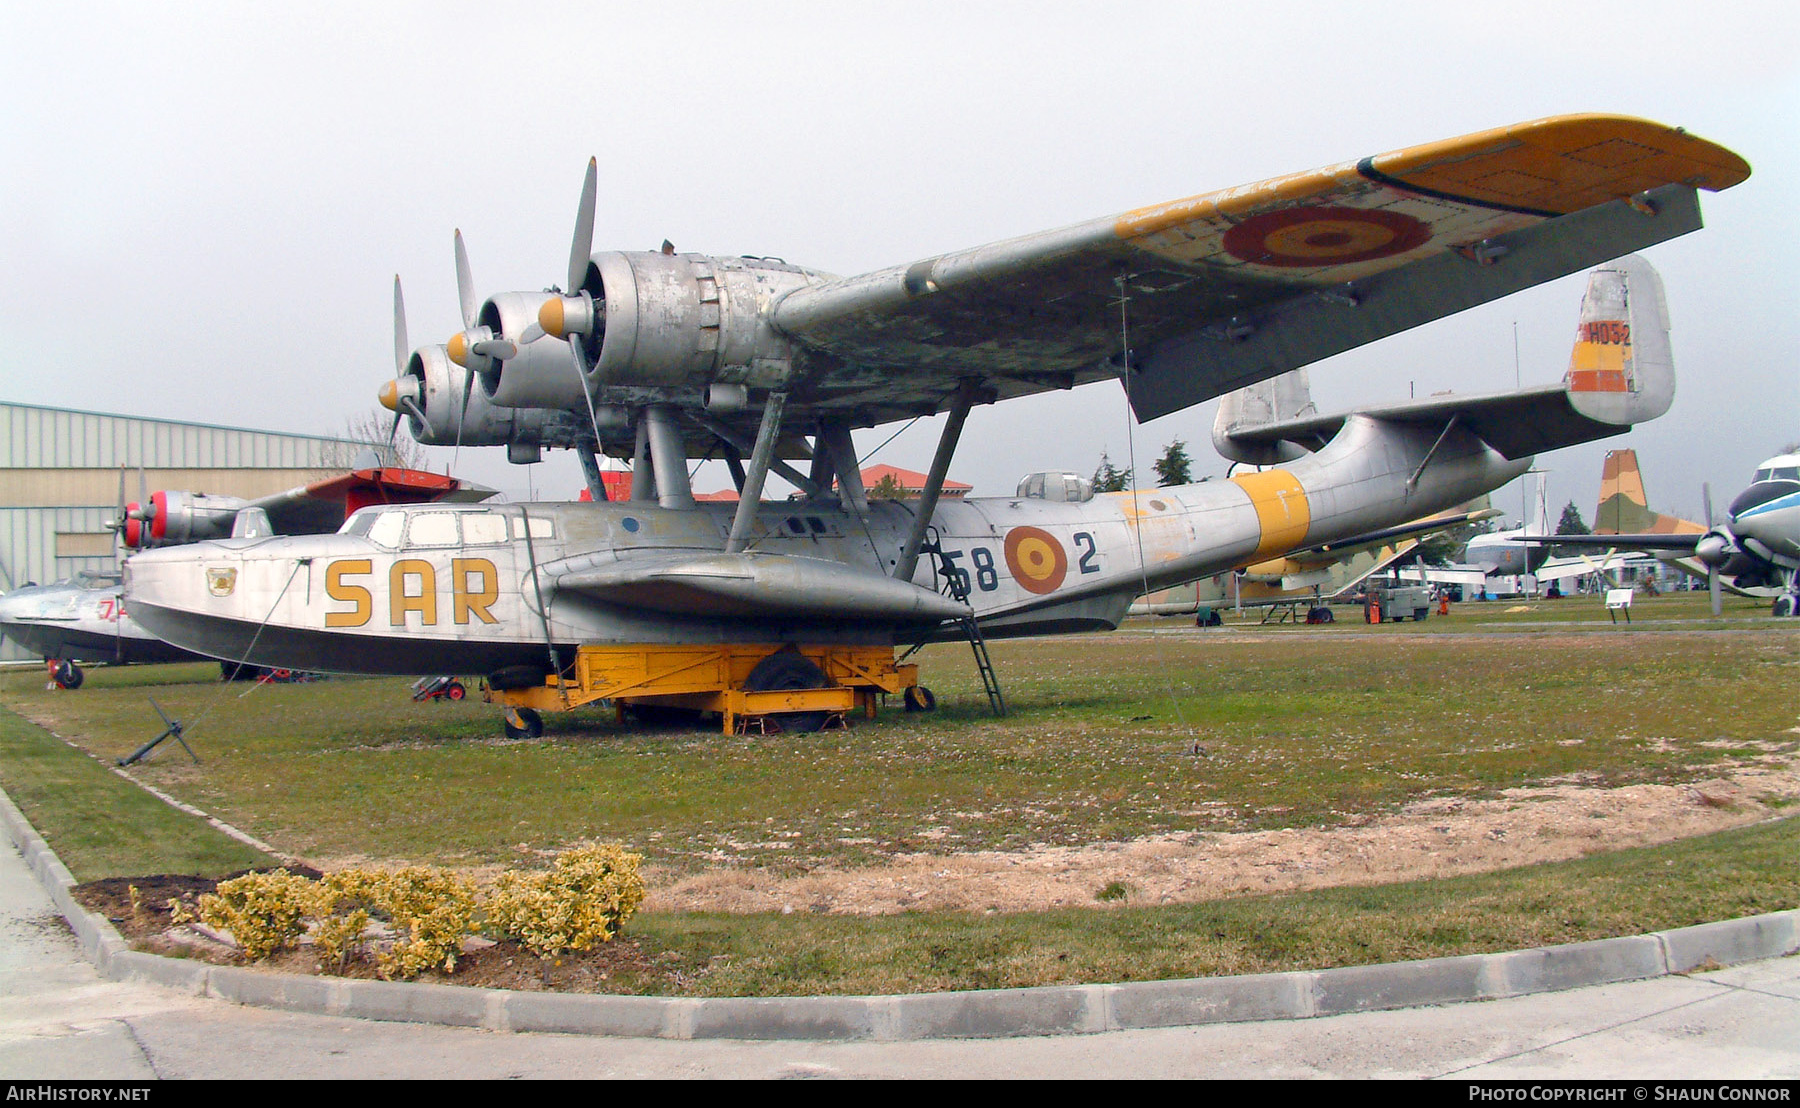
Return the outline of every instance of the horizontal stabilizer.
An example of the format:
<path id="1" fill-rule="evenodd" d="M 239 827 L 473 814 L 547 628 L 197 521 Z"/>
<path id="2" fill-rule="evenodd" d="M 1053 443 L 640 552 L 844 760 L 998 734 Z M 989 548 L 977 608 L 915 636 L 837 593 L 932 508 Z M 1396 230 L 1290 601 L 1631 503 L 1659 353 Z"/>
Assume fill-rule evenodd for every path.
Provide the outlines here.
<path id="1" fill-rule="evenodd" d="M 967 607 L 937 593 L 874 571 L 815 558 L 753 552 L 737 554 L 679 554 L 633 557 L 602 567 L 555 574 L 550 578 L 557 591 L 578 593 L 604 603 L 685 616 L 820 619 L 848 619 L 889 624 L 932 624 L 968 615 Z"/>
<path id="2" fill-rule="evenodd" d="M 1497 517 L 1503 514 L 1499 509 L 1487 508 L 1481 510 L 1446 513 L 1398 526 L 1365 533 L 1316 547 L 1288 556 L 1302 562 L 1312 555 L 1328 555 L 1337 558 L 1365 548 L 1372 548 L 1410 538 L 1426 536 L 1448 528 Z"/>
<path id="3" fill-rule="evenodd" d="M 1644 533 L 1640 534 L 1568 535 L 1522 535 L 1517 541 L 1531 545 L 1580 546 L 1598 549 L 1614 549 L 1624 551 L 1675 551 L 1691 553 L 1705 534 Z"/>
<path id="4" fill-rule="evenodd" d="M 1389 406 L 1324 416 L 1301 417 L 1253 425 L 1221 426 L 1215 430 L 1215 443 L 1225 456 L 1254 463 L 1280 451 L 1282 443 L 1314 451 L 1335 436 L 1351 413 L 1383 421 L 1443 427 L 1453 419 L 1510 460 L 1614 435 L 1666 412 L 1674 395 L 1674 374 L 1668 338 L 1668 317 L 1660 279 L 1644 259 L 1632 256 L 1594 270 L 1583 302 L 1571 366 L 1560 385 L 1534 387 L 1507 393 L 1472 396 L 1445 395 Z"/>

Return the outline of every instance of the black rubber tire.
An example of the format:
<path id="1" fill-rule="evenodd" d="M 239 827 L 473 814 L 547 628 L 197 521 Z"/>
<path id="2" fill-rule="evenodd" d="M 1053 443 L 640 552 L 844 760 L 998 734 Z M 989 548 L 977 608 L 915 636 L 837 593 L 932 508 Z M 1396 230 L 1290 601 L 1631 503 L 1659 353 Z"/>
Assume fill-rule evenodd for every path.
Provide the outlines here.
<path id="1" fill-rule="evenodd" d="M 1782 618 L 1795 616 L 1800 613 L 1800 599 L 1791 594 L 1784 594 L 1775 598 L 1772 604 L 1771 613 L 1774 617 Z"/>
<path id="2" fill-rule="evenodd" d="M 452 681 L 447 686 L 445 690 L 445 696 L 452 701 L 459 701 L 465 698 L 466 694 L 466 689 L 460 682 Z"/>
<path id="3" fill-rule="evenodd" d="M 935 695 L 929 688 L 921 685 L 916 685 L 905 688 L 902 695 L 904 711 L 909 712 L 930 712 L 935 710 L 937 706 Z"/>
<path id="4" fill-rule="evenodd" d="M 505 667 L 490 675 L 487 680 L 490 688 L 497 690 L 508 690 L 539 687 L 543 685 L 549 671 L 544 667 L 525 665 Z"/>
<path id="5" fill-rule="evenodd" d="M 831 683 L 822 669 L 810 659 L 794 650 L 785 649 L 762 658 L 745 679 L 743 687 L 746 691 L 756 692 L 805 690 L 831 687 Z M 783 730 L 797 732 L 816 732 L 823 728 L 831 714 L 824 711 L 775 713 L 771 717 Z"/>
<path id="6" fill-rule="evenodd" d="M 503 716 L 503 726 L 506 736 L 511 739 L 535 739 L 542 736 L 544 729 L 542 718 L 536 711 L 528 708 L 521 708 L 516 710 L 520 721 L 524 724 L 523 728 L 516 727 Z"/>
<path id="7" fill-rule="evenodd" d="M 80 688 L 84 680 L 83 671 L 72 661 L 64 659 L 58 662 L 53 672 L 52 679 L 59 689 L 72 690 Z"/>

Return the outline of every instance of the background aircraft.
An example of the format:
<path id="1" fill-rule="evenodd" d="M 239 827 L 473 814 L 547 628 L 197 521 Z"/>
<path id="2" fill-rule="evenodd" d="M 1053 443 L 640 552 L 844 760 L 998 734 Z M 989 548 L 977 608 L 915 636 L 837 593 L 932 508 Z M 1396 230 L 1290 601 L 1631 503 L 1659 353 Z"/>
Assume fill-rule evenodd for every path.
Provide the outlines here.
<path id="1" fill-rule="evenodd" d="M 1744 596 L 1772 597 L 1772 613 L 1777 616 L 1800 615 L 1800 454 L 1781 454 L 1765 460 L 1755 469 L 1751 484 L 1730 502 L 1725 521 L 1700 532 L 1693 523 L 1647 512 L 1641 516 L 1627 510 L 1625 516 L 1649 521 L 1655 530 L 1582 536 L 1536 536 L 1533 541 L 1648 551 L 1709 582 L 1715 615 L 1720 612 L 1720 592 L 1724 587 Z M 1633 490 L 1640 505 L 1643 497 L 1641 478 Z M 1706 492 L 1707 510 L 1711 517 L 1711 491 Z M 1630 456 L 1630 472 L 1636 473 L 1636 459 Z"/>
<path id="2" fill-rule="evenodd" d="M 330 538 L 239 540 L 145 553 L 130 562 L 126 582 L 136 614 L 163 637 L 225 657 L 282 658 L 284 666 L 412 673 L 528 671 L 538 684 L 591 644 L 641 650 L 667 643 L 878 644 L 951 634 L 960 626 L 996 635 L 1116 626 L 1135 594 L 1399 524 L 1481 495 L 1524 470 L 1533 451 L 1599 438 L 1666 410 L 1673 379 L 1645 371 L 1623 390 L 1586 378 L 1494 397 L 1446 398 L 1332 417 L 1256 419 L 1243 410 L 1215 439 L 1230 458 L 1275 467 L 1217 482 L 1085 500 L 938 501 L 967 414 L 974 405 L 1117 376 L 1140 420 L 1154 417 L 1699 226 L 1696 187 L 1727 188 L 1749 173 L 1741 158 L 1681 131 L 1616 116 L 1548 119 L 1157 206 L 843 279 L 774 259 L 592 250 L 597 167 L 589 163 L 564 289 L 498 294 L 477 305 L 460 234 L 455 252 L 465 328 L 443 347 L 408 357 L 382 399 L 416 434 L 468 443 L 476 387 L 492 407 L 573 413 L 584 451 L 633 457 L 633 499 L 623 504 L 365 511 Z M 870 503 L 861 487 L 850 430 L 940 411 L 949 415 L 920 501 Z M 696 505 L 688 484 L 688 459 L 713 454 L 730 461 L 742 495 L 736 506 Z M 771 469 L 803 490 L 801 507 L 760 503 Z M 477 441 L 519 447 L 518 432 L 496 423 Z M 397 365 L 406 332 L 396 295 Z"/>
<path id="3" fill-rule="evenodd" d="M 233 536 L 322 533 L 336 530 L 350 513 L 370 504 L 401 504 L 431 501 L 472 502 L 492 496 L 492 491 L 441 475 L 394 467 L 377 467 L 372 451 L 351 471 L 256 500 L 161 490 L 122 506 L 115 525 L 121 546 L 134 550 Z M 126 610 L 120 572 L 84 574 L 48 585 L 28 584 L 0 597 L 0 633 L 52 662 L 52 679 L 63 688 L 78 688 L 84 677 L 77 661 L 123 664 L 186 661 L 208 656 L 168 644 L 141 627 Z"/>

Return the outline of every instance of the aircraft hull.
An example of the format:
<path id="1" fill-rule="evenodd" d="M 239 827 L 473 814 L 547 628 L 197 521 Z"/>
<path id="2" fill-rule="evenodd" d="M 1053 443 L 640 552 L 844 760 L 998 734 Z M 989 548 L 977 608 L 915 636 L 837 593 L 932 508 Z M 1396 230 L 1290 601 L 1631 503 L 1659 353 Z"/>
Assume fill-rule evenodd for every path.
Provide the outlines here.
<path id="1" fill-rule="evenodd" d="M 127 562 L 127 588 L 133 612 L 154 634 L 224 659 L 310 670 L 373 673 L 488 673 L 514 665 L 545 666 L 551 641 L 567 659 L 572 644 L 789 643 L 879 644 L 954 636 L 959 607 L 941 598 L 954 577 L 987 635 L 1010 636 L 1115 628 L 1136 596 L 1335 539 L 1404 523 L 1484 493 L 1521 473 L 1530 459 L 1506 460 L 1468 432 L 1351 418 L 1329 446 L 1288 466 L 1218 481 L 1099 496 L 1083 503 L 1007 498 L 941 501 L 933 517 L 937 554 L 921 560 L 911 584 L 888 577 L 917 509 L 913 502 L 875 501 L 863 515 L 830 502 L 765 503 L 749 553 L 721 555 L 734 504 L 668 510 L 647 502 L 388 508 L 359 519 L 339 535 L 229 540 L 145 552 Z M 424 514 L 435 514 L 439 537 L 427 540 Z"/>

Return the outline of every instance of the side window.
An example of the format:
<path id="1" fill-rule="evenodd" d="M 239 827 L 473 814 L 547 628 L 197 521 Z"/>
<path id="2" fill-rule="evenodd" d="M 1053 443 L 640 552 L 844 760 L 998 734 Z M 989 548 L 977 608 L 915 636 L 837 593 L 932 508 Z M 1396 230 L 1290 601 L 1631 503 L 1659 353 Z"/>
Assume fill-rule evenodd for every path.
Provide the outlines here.
<path id="1" fill-rule="evenodd" d="M 460 539 L 456 514 L 449 512 L 412 513 L 407 532 L 407 545 L 411 547 L 442 547 L 459 545 Z"/>
<path id="2" fill-rule="evenodd" d="M 530 537 L 534 540 L 546 540 L 555 538 L 554 520 L 536 516 L 530 516 Z M 513 537 L 522 539 L 526 536 L 524 517 L 511 516 Z"/>
<path id="3" fill-rule="evenodd" d="M 504 518 L 492 512 L 463 513 L 462 518 L 463 536 L 465 543 L 472 545 L 497 544 L 507 542 L 508 532 Z"/>

